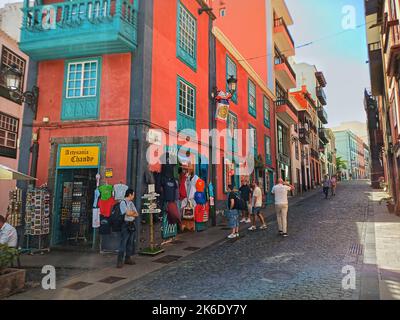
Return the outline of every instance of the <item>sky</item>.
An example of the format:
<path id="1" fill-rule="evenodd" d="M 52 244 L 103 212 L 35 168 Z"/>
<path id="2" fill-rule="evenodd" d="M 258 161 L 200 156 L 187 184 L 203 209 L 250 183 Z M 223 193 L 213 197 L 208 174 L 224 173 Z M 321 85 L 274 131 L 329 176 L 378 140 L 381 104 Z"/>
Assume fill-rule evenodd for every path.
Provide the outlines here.
<path id="1" fill-rule="evenodd" d="M 363 104 L 364 89 L 370 87 L 367 44 L 363 0 L 285 0 L 294 21 L 294 25 L 289 27 L 297 47 L 310 42 L 314 43 L 296 50 L 295 62 L 305 62 L 316 65 L 318 71 L 323 71 L 328 84 L 325 90 L 328 103 L 326 107 L 329 122 L 328 127 L 338 126 L 341 122 L 352 121 L 366 122 L 366 117 Z M 349 16 L 347 10 L 345 14 L 341 13 L 345 6 L 350 6 L 354 9 L 355 25 L 360 27 L 353 29 L 344 29 L 341 22 Z"/>
<path id="2" fill-rule="evenodd" d="M 289 9 L 295 24 L 290 28 L 297 47 L 313 41 L 311 45 L 296 49 L 296 62 L 305 62 L 316 65 L 317 69 L 324 72 L 328 84 L 325 91 L 328 99 L 327 111 L 329 119 L 329 127 L 338 126 L 341 122 L 352 121 L 366 122 L 366 118 L 363 105 L 363 90 L 370 87 L 368 60 L 363 0 L 286 0 Z M 341 12 L 345 6 L 353 6 L 355 14 L 355 24 L 358 28 L 345 30 L 342 26 L 342 22 L 346 15 Z M 0 0 L 0 8 L 6 3 L 18 1 Z"/>

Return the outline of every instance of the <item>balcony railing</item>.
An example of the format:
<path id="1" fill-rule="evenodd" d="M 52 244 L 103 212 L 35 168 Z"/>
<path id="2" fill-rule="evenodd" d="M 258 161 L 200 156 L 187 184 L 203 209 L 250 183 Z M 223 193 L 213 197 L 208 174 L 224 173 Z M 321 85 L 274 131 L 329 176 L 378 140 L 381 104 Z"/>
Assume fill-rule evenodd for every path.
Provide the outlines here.
<path id="1" fill-rule="evenodd" d="M 38 59 L 48 59 L 98 53 L 106 53 L 131 51 L 137 47 L 137 0 L 132 4 L 127 0 L 76 0 L 52 3 L 47 5 L 36 5 L 23 8 L 23 18 L 21 32 L 21 49 L 28 54 Z"/>
<path id="2" fill-rule="evenodd" d="M 313 158 L 318 160 L 320 156 L 319 152 L 317 150 L 313 149 L 312 148 L 310 153 Z"/>
<path id="3" fill-rule="evenodd" d="M 297 116 L 298 115 L 298 111 L 297 110 L 293 105 L 288 98 L 282 97 L 284 98 L 278 98 L 276 101 L 276 106 L 278 107 L 283 105 L 287 105 L 292 112 Z"/>
<path id="4" fill-rule="evenodd" d="M 382 46 L 381 47 L 381 42 L 379 41 L 377 42 L 376 42 L 368 44 L 369 53 L 370 52 L 380 50 L 381 50 Z"/>
<path id="5" fill-rule="evenodd" d="M 323 143 L 327 144 L 329 141 L 329 139 L 325 128 L 319 128 L 318 133 L 319 131 L 319 137 Z"/>
<path id="6" fill-rule="evenodd" d="M 296 74 L 294 70 L 293 69 L 285 56 L 281 55 L 276 55 L 275 58 L 275 65 L 285 64 L 288 69 L 295 80 L 296 80 Z"/>
<path id="7" fill-rule="evenodd" d="M 303 145 L 307 145 L 311 143 L 311 135 L 309 130 L 306 130 L 304 127 L 299 129 L 299 139 L 300 141 Z"/>
<path id="8" fill-rule="evenodd" d="M 321 120 L 323 124 L 327 124 L 328 122 L 328 117 L 327 113 L 323 107 L 322 107 L 318 109 L 318 116 L 320 120 Z"/>
<path id="9" fill-rule="evenodd" d="M 325 92 L 323 88 L 321 87 L 317 87 L 316 90 L 317 96 L 322 105 L 327 105 L 327 100 Z"/>
<path id="10" fill-rule="evenodd" d="M 275 27 L 278 27 L 283 26 L 285 28 L 286 32 L 288 35 L 292 45 L 294 48 L 294 41 L 292 36 L 283 18 L 282 17 L 280 18 L 275 19 Z"/>

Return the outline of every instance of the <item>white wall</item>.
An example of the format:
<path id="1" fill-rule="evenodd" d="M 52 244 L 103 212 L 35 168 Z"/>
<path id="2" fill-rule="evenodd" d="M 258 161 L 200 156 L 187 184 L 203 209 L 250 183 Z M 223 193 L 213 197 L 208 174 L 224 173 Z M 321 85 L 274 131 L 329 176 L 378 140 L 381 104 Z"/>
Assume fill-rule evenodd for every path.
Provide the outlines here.
<path id="1" fill-rule="evenodd" d="M 20 30 L 22 23 L 23 12 L 21 10 L 23 6 L 23 2 L 19 2 L 15 3 L 6 4 L 0 11 L 0 29 L 6 33 L 13 39 L 18 42 L 20 38 Z"/>

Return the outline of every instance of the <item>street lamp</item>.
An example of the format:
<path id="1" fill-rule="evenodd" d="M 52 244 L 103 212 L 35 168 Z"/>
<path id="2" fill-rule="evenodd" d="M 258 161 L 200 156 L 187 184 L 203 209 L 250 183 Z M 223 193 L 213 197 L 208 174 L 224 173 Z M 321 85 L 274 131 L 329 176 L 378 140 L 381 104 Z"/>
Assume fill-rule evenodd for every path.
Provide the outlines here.
<path id="1" fill-rule="evenodd" d="M 227 81 L 228 83 L 228 87 L 229 91 L 231 94 L 232 95 L 236 92 L 237 88 L 237 80 L 232 74 Z"/>
<path id="2" fill-rule="evenodd" d="M 228 114 L 229 102 L 232 97 L 237 89 L 237 79 L 231 74 L 228 79 L 226 79 L 228 86 L 229 94 L 222 93 L 215 85 L 215 81 L 211 91 L 210 107 L 214 110 L 211 112 L 209 112 L 209 126 L 212 131 L 217 128 L 216 119 L 217 118 L 216 113 L 218 109 L 218 104 L 223 100 L 225 100 L 227 106 L 226 107 L 225 112 L 221 113 L 225 116 L 229 115 Z M 211 168 L 210 173 L 210 179 L 215 190 L 217 189 L 217 170 L 215 161 L 213 161 L 213 138 L 210 134 L 209 141 L 209 168 Z M 210 206 L 210 214 L 213 226 L 216 226 L 216 221 L 215 206 Z"/>
<path id="3" fill-rule="evenodd" d="M 22 77 L 22 73 L 14 63 L 4 71 L 2 75 L 7 88 L 9 91 L 10 95 L 13 100 L 20 100 L 26 103 L 35 113 L 36 111 L 37 103 L 38 99 L 39 89 L 37 86 L 33 86 L 31 91 L 27 91 L 22 93 L 18 91 L 20 87 Z"/>

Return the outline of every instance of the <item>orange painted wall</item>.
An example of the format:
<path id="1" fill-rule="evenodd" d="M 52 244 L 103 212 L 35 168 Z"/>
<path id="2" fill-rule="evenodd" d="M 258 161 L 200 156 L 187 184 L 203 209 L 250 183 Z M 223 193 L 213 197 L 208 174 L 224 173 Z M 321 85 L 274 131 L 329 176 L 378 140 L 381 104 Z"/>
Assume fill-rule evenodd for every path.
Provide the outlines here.
<path id="1" fill-rule="evenodd" d="M 177 76 L 181 77 L 193 85 L 196 89 L 196 128 L 198 132 L 203 128 L 208 128 L 209 87 L 209 16 L 204 13 L 200 16 L 197 12 L 199 6 L 196 1 L 188 0 L 180 0 L 183 4 L 192 14 L 197 20 L 197 71 L 193 70 L 183 62 L 177 58 L 177 0 L 166 1 L 164 0 L 154 0 L 154 19 L 153 42 L 152 88 L 151 119 L 154 126 L 168 129 L 169 121 L 176 121 L 177 117 Z"/>
<path id="2" fill-rule="evenodd" d="M 214 25 L 221 29 L 225 35 L 229 38 L 235 47 L 237 48 L 244 58 L 249 59 L 248 61 L 264 81 L 266 81 L 268 72 L 267 59 L 267 34 L 265 0 L 253 0 L 244 2 L 240 0 L 230 0 L 224 1 L 224 5 L 219 6 L 215 4 L 216 8 L 215 13 L 218 17 L 215 22 Z M 220 6 L 226 8 L 226 16 L 219 18 L 219 10 Z M 250 59 L 248 58 L 261 57 L 256 59 Z M 272 28 L 273 22 L 270 23 Z"/>
<path id="3" fill-rule="evenodd" d="M 38 185 L 47 182 L 50 153 L 50 137 L 66 137 L 107 136 L 107 147 L 106 166 L 114 169 L 113 173 L 114 177 L 107 182 L 114 183 L 126 180 L 127 151 L 128 139 L 128 125 L 111 126 L 81 128 L 42 128 L 40 132 L 39 147 L 40 145 L 38 164 Z M 102 56 L 100 99 L 100 120 L 125 120 L 129 119 L 131 54 L 115 54 Z M 43 117 L 50 117 L 50 125 L 65 124 L 60 122 L 63 89 L 64 69 L 64 60 L 39 62 L 38 79 L 38 84 L 40 88 L 39 105 L 37 116 L 37 122 L 41 123 Z M 96 121 L 89 121 L 95 126 Z"/>
<path id="4" fill-rule="evenodd" d="M 270 128 L 267 128 L 264 124 L 263 101 L 264 93 L 254 80 L 253 81 L 256 85 L 256 94 L 257 116 L 255 119 L 248 111 L 248 82 L 249 76 L 245 69 L 230 55 L 231 59 L 236 62 L 238 77 L 237 89 L 238 103 L 231 102 L 230 107 L 230 111 L 237 115 L 238 119 L 238 128 L 244 130 L 248 129 L 250 124 L 256 128 L 258 145 L 257 143 L 257 152 L 262 155 L 265 161 L 265 147 L 264 136 L 266 135 L 271 138 L 271 153 L 272 165 L 270 168 L 275 169 L 276 163 L 276 157 L 275 120 L 274 103 L 270 99 L 270 107 L 271 113 L 270 124 Z M 228 53 L 226 48 L 221 43 L 217 41 L 216 47 L 217 81 L 217 88 L 225 91 L 226 87 L 226 57 Z M 219 188 L 218 193 L 218 198 L 220 199 L 224 198 L 223 189 L 224 178 L 223 173 L 223 167 L 222 165 L 218 167 L 217 179 Z M 218 129 L 222 130 L 227 127 L 225 123 L 218 122 Z M 245 144 L 246 139 L 245 132 L 243 132 L 242 140 Z"/>

